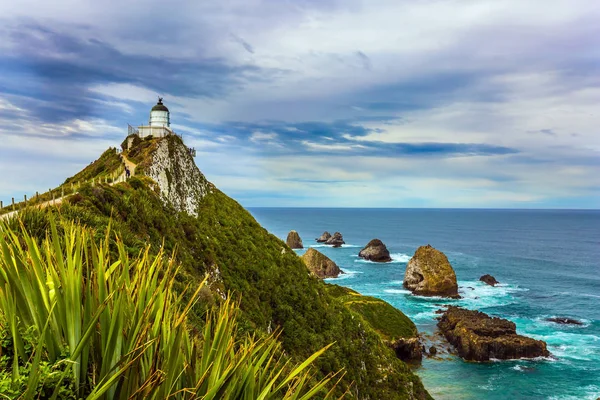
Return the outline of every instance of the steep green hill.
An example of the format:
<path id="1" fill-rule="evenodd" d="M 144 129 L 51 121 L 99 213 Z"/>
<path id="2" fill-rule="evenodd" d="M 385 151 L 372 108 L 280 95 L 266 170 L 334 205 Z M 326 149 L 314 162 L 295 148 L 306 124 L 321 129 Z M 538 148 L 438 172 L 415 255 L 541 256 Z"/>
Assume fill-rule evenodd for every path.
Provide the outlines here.
<path id="1" fill-rule="evenodd" d="M 351 396 L 362 399 L 426 399 L 430 398 L 417 376 L 385 346 L 378 332 L 385 323 L 372 327 L 368 323 L 373 316 L 358 319 L 342 299 L 330 294 L 327 284 L 310 275 L 300 258 L 280 240 L 263 229 L 246 210 L 207 181 L 199 182 L 199 187 L 178 186 L 178 176 L 201 176 L 180 138 L 173 136 L 156 140 L 155 149 L 168 148 L 168 155 L 132 149 L 126 153 L 145 154 L 143 159 L 136 160 L 144 165 L 143 173 L 154 174 L 155 179 L 142 175 L 131 178 L 128 182 L 112 186 L 104 184 L 83 187 L 59 207 L 21 214 L 31 231 L 42 236 L 48 225 L 48 213 L 55 213 L 63 221 L 75 220 L 96 229 L 100 238 L 110 223 L 129 253 L 136 254 L 148 244 L 157 249 L 162 247 L 168 253 L 176 249 L 176 256 L 183 268 L 177 279 L 176 287 L 195 286 L 208 274 L 210 290 L 205 292 L 206 304 L 220 301 L 228 292 L 241 297 L 240 330 L 256 332 L 260 335 L 282 327 L 281 341 L 286 353 L 296 360 L 305 358 L 330 343 L 336 342 L 317 362 L 322 375 L 342 369 L 347 373 L 340 387 L 349 387 Z M 192 318 L 197 324 L 201 324 L 205 306 L 194 308 Z M 192 214 L 181 210 L 191 205 L 196 207 Z M 144 149 L 150 148 L 143 140 Z M 368 309 L 369 314 L 379 309 Z M 163 175 L 170 178 L 161 180 Z"/>

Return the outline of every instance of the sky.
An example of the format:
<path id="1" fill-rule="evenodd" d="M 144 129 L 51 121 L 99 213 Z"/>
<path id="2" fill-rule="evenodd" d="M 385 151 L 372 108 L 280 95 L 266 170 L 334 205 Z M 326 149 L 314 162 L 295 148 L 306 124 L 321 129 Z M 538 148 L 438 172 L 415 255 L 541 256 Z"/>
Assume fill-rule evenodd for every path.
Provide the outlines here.
<path id="1" fill-rule="evenodd" d="M 149 111 L 160 94 L 171 111 L 172 128 L 197 150 L 196 163 L 209 180 L 245 206 L 302 207 L 565 208 L 600 208 L 600 2 L 596 0 L 344 0 L 98 1 L 76 0 L 1 0 L 0 7 L 0 199 L 6 203 L 58 185 L 97 158 L 106 148 L 119 146 L 127 134 L 127 125 L 147 124 Z"/>

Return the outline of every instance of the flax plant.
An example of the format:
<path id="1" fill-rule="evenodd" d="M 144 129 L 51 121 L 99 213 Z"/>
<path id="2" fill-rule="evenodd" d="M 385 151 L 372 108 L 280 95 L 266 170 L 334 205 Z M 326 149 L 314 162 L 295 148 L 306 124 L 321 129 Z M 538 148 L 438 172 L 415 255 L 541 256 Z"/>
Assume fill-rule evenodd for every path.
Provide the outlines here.
<path id="1" fill-rule="evenodd" d="M 310 364 L 328 348 L 322 349 L 298 365 L 293 365 L 285 357 L 275 334 L 265 338 L 251 336 L 237 337 L 237 303 L 228 299 L 208 315 L 202 334 L 194 334 L 187 319 L 206 281 L 179 294 L 172 290 L 177 271 L 174 254 L 166 258 L 161 249 L 156 256 L 147 248 L 134 258 L 129 257 L 122 242 L 109 228 L 101 240 L 96 241 L 92 230 L 70 222 L 57 223 L 52 218 L 45 239 L 39 243 L 22 224 L 16 230 L 13 223 L 0 222 L 0 328 L 11 341 L 12 349 L 0 349 L 0 354 L 12 354 L 10 363 L 6 363 L 12 380 L 13 398 L 63 398 L 66 388 L 72 391 L 69 398 L 103 399 L 235 399 L 246 400 L 331 398 L 339 373 L 317 380 Z M 24 370 L 28 375 L 23 390 L 18 389 Z M 44 362 L 51 367 L 49 375 L 40 373 Z"/>

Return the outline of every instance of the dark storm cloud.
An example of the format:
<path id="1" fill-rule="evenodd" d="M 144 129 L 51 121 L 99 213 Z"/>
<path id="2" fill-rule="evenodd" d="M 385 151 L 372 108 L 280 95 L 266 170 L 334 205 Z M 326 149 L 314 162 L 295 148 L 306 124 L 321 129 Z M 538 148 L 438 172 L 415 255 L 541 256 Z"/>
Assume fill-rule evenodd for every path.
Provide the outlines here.
<path id="1" fill-rule="evenodd" d="M 199 130 L 210 132 L 209 136 L 216 137 L 227 135 L 235 136 L 247 148 L 251 148 L 264 155 L 313 155 L 317 154 L 330 155 L 343 155 L 366 156 L 375 155 L 379 157 L 418 156 L 423 157 L 490 156 L 516 154 L 518 150 L 510 147 L 473 143 L 387 143 L 371 140 L 367 142 L 359 140 L 368 134 L 381 133 L 381 129 L 368 128 L 353 120 L 342 120 L 329 123 L 325 122 L 308 122 L 288 123 L 280 121 L 267 121 L 259 123 L 229 122 L 218 124 L 204 124 L 198 125 Z M 258 132 L 266 136 L 261 140 L 253 140 L 253 135 Z"/>
<path id="2" fill-rule="evenodd" d="M 9 54 L 0 54 L 0 91 L 18 96 L 25 102 L 27 97 L 42 101 L 23 103 L 34 115 L 47 122 L 58 122 L 70 119 L 100 115 L 103 110 L 99 109 L 97 100 L 102 96 L 92 94 L 87 90 L 93 85 L 113 83 L 126 83 L 147 88 L 159 93 L 192 97 L 220 98 L 235 90 L 240 90 L 248 79 L 263 79 L 259 75 L 269 73 L 257 67 L 246 65 L 234 65 L 218 58 L 178 58 L 147 54 L 125 54 L 108 44 L 92 37 L 87 38 L 65 33 L 38 24 L 24 23 L 10 27 L 8 34 L 16 50 Z"/>

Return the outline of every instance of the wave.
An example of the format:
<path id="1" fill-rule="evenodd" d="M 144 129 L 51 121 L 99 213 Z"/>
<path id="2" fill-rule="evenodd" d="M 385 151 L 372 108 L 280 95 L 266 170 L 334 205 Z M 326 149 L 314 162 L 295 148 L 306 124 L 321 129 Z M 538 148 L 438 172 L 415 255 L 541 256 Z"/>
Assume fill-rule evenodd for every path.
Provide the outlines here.
<path id="1" fill-rule="evenodd" d="M 362 274 L 363 272 L 362 271 L 358 271 L 350 270 L 344 268 L 342 269 L 343 273 L 343 274 L 338 275 L 338 277 L 334 278 L 325 278 L 324 281 L 330 282 L 352 278 L 356 275 L 358 274 Z"/>
<path id="2" fill-rule="evenodd" d="M 477 309 L 492 307 L 505 306 L 516 302 L 514 295 L 520 292 L 527 291 L 530 289 L 519 287 L 518 285 L 504 284 L 500 284 L 495 286 L 491 286 L 479 281 L 459 281 L 459 294 L 461 295 L 460 304 L 466 308 Z"/>
<path id="3" fill-rule="evenodd" d="M 384 289 L 383 292 L 393 294 L 409 294 L 410 296 L 411 292 L 409 290 L 403 289 Z"/>
<path id="4" fill-rule="evenodd" d="M 389 285 L 401 285 L 403 284 L 403 280 L 394 280 L 387 283 Z"/>
<path id="5" fill-rule="evenodd" d="M 490 362 L 499 363 L 511 363 L 517 360 L 530 361 L 537 361 L 552 362 L 556 362 L 559 360 L 555 357 L 551 356 L 540 356 L 536 357 L 523 357 L 516 359 L 505 359 L 489 358 Z M 511 369 L 518 369 L 515 367 L 519 367 L 519 365 L 516 366 Z"/>
<path id="6" fill-rule="evenodd" d="M 355 260 L 353 262 L 372 264 L 384 265 L 388 264 L 403 263 L 407 263 L 411 258 L 412 257 L 403 253 L 391 253 L 390 256 L 393 260 L 389 262 L 380 263 L 382 262 L 376 262 L 359 258 Z"/>
<path id="7" fill-rule="evenodd" d="M 579 391 L 584 392 L 579 395 L 574 395 L 552 396 L 547 399 L 549 400 L 593 400 L 597 399 L 600 394 L 600 386 L 594 385 L 589 385 L 582 388 Z"/>
<path id="8" fill-rule="evenodd" d="M 396 262 L 399 263 L 407 263 L 411 258 L 412 257 L 403 253 L 391 253 L 390 256 L 392 259 L 392 263 Z"/>
<path id="9" fill-rule="evenodd" d="M 326 247 L 333 248 L 333 246 L 332 245 L 324 244 L 311 244 L 307 247 L 316 248 L 322 248 Z M 357 248 L 361 247 L 361 246 L 350 244 L 344 244 L 340 246 L 343 248 Z"/>
<path id="10" fill-rule="evenodd" d="M 593 298 L 600 298 L 600 295 L 589 294 L 587 293 L 567 292 L 558 292 L 557 295 L 568 296 L 584 297 Z"/>

